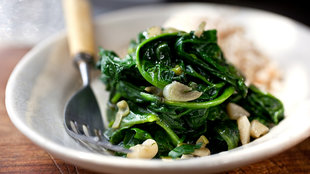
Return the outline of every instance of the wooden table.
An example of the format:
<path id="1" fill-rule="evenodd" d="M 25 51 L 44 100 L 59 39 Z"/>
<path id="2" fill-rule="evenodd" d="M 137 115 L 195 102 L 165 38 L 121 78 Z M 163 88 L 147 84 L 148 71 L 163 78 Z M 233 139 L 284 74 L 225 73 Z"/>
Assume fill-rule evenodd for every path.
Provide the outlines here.
<path id="1" fill-rule="evenodd" d="M 93 172 L 71 165 L 53 157 L 48 153 L 44 151 L 30 141 L 16 129 L 10 120 L 7 114 L 4 103 L 5 93 L 5 89 L 8 78 L 14 67 L 25 53 L 30 49 L 26 48 L 14 48 L 9 47 L 5 48 L 0 48 L 0 173 L 77 173 L 83 173 L 88 174 Z M 226 172 L 230 174 L 241 173 L 272 173 L 276 174 L 281 173 L 281 174 L 288 173 L 288 174 L 295 173 L 310 173 L 310 137 L 298 145 L 284 152 L 269 159 L 247 166 L 239 168 Z"/>

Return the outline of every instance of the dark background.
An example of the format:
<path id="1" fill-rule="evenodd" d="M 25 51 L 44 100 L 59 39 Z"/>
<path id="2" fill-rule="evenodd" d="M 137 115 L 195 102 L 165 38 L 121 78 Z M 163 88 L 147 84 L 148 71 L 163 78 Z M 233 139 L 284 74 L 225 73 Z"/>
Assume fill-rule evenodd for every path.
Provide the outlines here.
<path id="1" fill-rule="evenodd" d="M 187 0 L 92 0 L 93 4 L 95 8 L 95 13 L 100 14 L 100 13 L 123 8 L 135 6 L 139 5 L 143 5 L 159 3 L 187 2 L 207 2 L 221 4 L 226 4 L 240 6 L 249 7 L 253 8 L 260 9 L 276 13 L 288 17 L 306 25 L 310 26 L 310 6 L 306 0 L 302 1 L 298 0 L 284 1 L 276 1 L 254 0 L 195 0 L 191 1 Z"/>

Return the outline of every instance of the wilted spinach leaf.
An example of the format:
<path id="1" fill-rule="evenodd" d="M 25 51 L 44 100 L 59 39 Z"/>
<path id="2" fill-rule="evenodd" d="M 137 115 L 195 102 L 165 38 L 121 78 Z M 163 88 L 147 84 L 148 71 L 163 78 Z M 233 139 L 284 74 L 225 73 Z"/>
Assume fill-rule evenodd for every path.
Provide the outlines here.
<path id="1" fill-rule="evenodd" d="M 190 154 L 194 152 L 196 150 L 194 149 L 199 149 L 201 146 L 201 144 L 196 144 L 194 145 L 190 144 L 183 144 L 175 148 L 171 151 L 170 151 L 168 155 L 173 158 L 176 158 L 182 156 L 184 154 Z"/>
<path id="2" fill-rule="evenodd" d="M 249 88 L 249 92 L 245 99 L 240 97 L 237 101 L 238 104 L 242 106 L 248 111 L 249 111 L 251 115 L 249 118 L 250 120 L 256 119 L 268 126 L 272 125 L 273 124 L 278 124 L 284 117 L 284 109 L 283 105 L 281 101 L 270 94 L 266 93 L 264 93 L 257 88 L 253 85 L 252 84 Z"/>
<path id="3" fill-rule="evenodd" d="M 212 122 L 209 124 L 210 128 L 207 133 L 207 136 L 209 140 L 210 144 L 210 149 L 212 153 L 217 153 L 221 151 L 228 150 L 232 149 L 238 146 L 239 139 L 239 131 L 237 126 L 236 121 L 231 120 L 227 120 L 225 121 L 218 121 Z"/>

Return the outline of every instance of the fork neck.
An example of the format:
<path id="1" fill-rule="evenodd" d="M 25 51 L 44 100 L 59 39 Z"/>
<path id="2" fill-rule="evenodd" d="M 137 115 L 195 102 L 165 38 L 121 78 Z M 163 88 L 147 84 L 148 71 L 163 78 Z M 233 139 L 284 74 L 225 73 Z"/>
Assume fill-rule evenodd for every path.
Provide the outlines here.
<path id="1" fill-rule="evenodd" d="M 90 72 L 91 66 L 93 66 L 93 60 L 94 60 L 92 56 L 88 54 L 84 53 L 79 53 L 74 57 L 74 61 L 77 66 L 79 69 L 81 76 L 83 84 L 84 87 L 89 86 L 91 81 Z"/>

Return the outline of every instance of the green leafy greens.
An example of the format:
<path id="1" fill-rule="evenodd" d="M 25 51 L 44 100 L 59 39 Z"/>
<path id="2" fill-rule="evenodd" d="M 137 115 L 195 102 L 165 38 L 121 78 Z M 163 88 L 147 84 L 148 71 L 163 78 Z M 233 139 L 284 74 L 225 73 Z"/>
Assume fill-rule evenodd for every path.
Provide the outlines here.
<path id="1" fill-rule="evenodd" d="M 163 32 L 155 36 L 149 37 L 146 31 L 139 33 L 137 39 L 131 42 L 126 56 L 121 60 L 115 52 L 101 49 L 99 53 L 100 59 L 97 65 L 102 74 L 101 78 L 110 93 L 109 108 L 107 112 L 109 119 L 113 122 L 117 110 L 116 103 L 122 100 L 126 100 L 130 109 L 130 113 L 122 119 L 119 128 L 109 128 L 104 135 L 114 144 L 118 144 L 128 148 L 141 143 L 147 139 L 154 139 L 159 147 L 157 158 L 168 156 L 175 158 L 191 153 L 200 148 L 200 144 L 196 144 L 196 141 L 202 134 L 210 140 L 208 147 L 212 153 L 233 149 L 240 144 L 238 127 L 236 121 L 229 119 L 226 109 L 227 103 L 234 102 L 246 109 L 251 115 L 250 120 L 256 119 L 269 127 L 280 122 L 284 116 L 284 109 L 281 101 L 270 94 L 265 94 L 254 86 L 246 86 L 244 77 L 235 67 L 227 62 L 217 42 L 216 30 L 206 30 L 198 37 L 193 32 L 187 33 L 181 31 L 170 33 Z M 167 100 L 162 94 L 163 88 L 175 81 L 179 82 L 202 94 L 192 101 L 179 101 Z M 153 90 L 145 90 L 150 86 Z"/>

